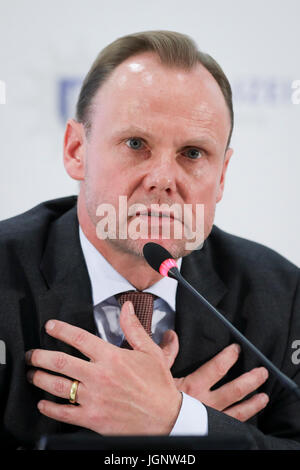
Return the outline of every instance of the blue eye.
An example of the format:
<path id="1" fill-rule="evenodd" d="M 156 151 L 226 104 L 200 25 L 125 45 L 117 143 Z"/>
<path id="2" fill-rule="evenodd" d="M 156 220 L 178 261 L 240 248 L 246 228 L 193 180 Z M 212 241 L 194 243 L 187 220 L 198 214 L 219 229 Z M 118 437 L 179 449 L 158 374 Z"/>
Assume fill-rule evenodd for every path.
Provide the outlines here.
<path id="1" fill-rule="evenodd" d="M 188 157 L 188 158 L 196 160 L 202 157 L 202 154 L 200 150 L 196 148 L 191 148 L 187 150 L 186 153 Z"/>
<path id="2" fill-rule="evenodd" d="M 137 150 L 141 149 L 143 145 L 143 143 L 141 139 L 137 138 L 131 138 L 126 141 L 126 145 L 132 149 Z"/>

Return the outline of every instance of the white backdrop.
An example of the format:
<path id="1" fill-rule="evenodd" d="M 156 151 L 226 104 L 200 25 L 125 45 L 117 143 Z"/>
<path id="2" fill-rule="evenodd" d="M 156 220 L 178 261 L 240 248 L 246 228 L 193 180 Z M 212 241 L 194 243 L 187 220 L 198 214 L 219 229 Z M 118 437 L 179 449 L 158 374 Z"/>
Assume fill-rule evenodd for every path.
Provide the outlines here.
<path id="1" fill-rule="evenodd" d="M 262 243 L 274 249 L 300 266 L 299 237 L 299 190 L 300 162 L 299 149 L 300 105 L 292 103 L 292 81 L 300 79 L 300 4 L 299 0 L 209 0 L 150 0 L 83 0 L 0 0 L 0 80 L 6 83 L 6 104 L 0 104 L 0 220 L 19 213 L 44 200 L 77 193 L 77 184 L 66 175 L 62 162 L 62 140 L 67 117 L 72 116 L 80 82 L 100 49 L 116 38 L 125 34 L 150 29 L 168 29 L 186 33 L 193 37 L 201 49 L 213 55 L 223 68 L 233 85 L 236 122 L 232 144 L 235 150 L 228 172 L 224 198 L 217 208 L 216 224 L 227 231 Z"/>

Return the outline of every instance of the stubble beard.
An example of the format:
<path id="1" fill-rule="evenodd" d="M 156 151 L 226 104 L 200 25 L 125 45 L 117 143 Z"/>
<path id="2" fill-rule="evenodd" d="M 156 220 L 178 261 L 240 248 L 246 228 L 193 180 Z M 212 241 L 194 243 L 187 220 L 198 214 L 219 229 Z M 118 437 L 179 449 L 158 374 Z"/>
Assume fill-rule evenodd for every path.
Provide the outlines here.
<path id="1" fill-rule="evenodd" d="M 157 239 L 151 239 L 151 237 L 143 238 L 139 238 L 135 240 L 130 238 L 127 232 L 127 238 L 123 239 L 117 237 L 120 232 L 119 219 L 119 215 L 117 210 L 116 238 L 107 238 L 101 241 L 110 246 L 121 254 L 125 254 L 137 257 L 138 258 L 143 258 L 143 248 L 145 243 L 153 241 L 155 243 L 161 244 L 163 246 L 170 252 L 173 258 L 177 259 L 189 255 L 193 250 L 187 250 L 186 247 L 187 239 L 177 239 L 171 238 L 167 240 L 161 238 Z M 89 185 L 87 184 L 85 188 L 85 203 L 87 212 L 92 223 L 95 229 L 95 234 L 98 239 L 96 229 L 99 218 L 96 214 L 99 203 L 95 203 L 95 199 L 89 190 Z M 215 210 L 205 222 L 205 229 L 204 240 L 207 238 L 211 231 L 213 224 L 215 214 Z M 130 223 L 127 217 L 127 224 Z"/>
<path id="2" fill-rule="evenodd" d="M 131 239 L 127 233 L 127 238 L 123 239 L 117 238 L 107 238 L 101 241 L 109 245 L 121 254 L 125 254 L 141 258 L 143 258 L 143 248 L 145 243 L 153 241 L 154 242 L 163 245 L 172 255 L 176 260 L 192 252 L 185 249 L 186 240 L 182 239 L 179 240 L 171 239 L 166 240 L 162 239 L 151 239 L 150 236 L 146 238 Z M 97 206 L 93 200 L 87 197 L 86 202 L 86 209 L 93 226 L 94 226 L 96 237 L 96 228 L 100 218 L 96 216 Z M 120 232 L 119 228 L 120 228 L 118 221 L 115 228 L 117 236 Z M 128 225 L 131 223 L 127 220 Z M 118 219 L 118 213 L 117 215 L 117 221 Z"/>
<path id="3" fill-rule="evenodd" d="M 187 250 L 184 248 L 186 241 L 182 239 L 180 240 L 168 239 L 170 240 L 154 239 L 152 241 L 151 237 L 144 238 L 132 239 L 127 235 L 127 238 L 123 239 L 117 238 L 109 238 L 109 237 L 101 241 L 109 245 L 121 254 L 125 254 L 133 256 L 140 258 L 144 258 L 143 252 L 143 248 L 145 243 L 153 241 L 154 242 L 163 245 L 172 255 L 176 259 L 180 258 L 192 252 Z M 86 205 L 88 214 L 93 225 L 95 229 L 95 235 L 96 233 L 96 229 L 99 219 L 96 215 L 97 206 L 93 203 L 89 205 L 88 201 Z M 119 223 L 117 221 L 116 228 L 116 234 L 120 233 L 119 227 Z"/>

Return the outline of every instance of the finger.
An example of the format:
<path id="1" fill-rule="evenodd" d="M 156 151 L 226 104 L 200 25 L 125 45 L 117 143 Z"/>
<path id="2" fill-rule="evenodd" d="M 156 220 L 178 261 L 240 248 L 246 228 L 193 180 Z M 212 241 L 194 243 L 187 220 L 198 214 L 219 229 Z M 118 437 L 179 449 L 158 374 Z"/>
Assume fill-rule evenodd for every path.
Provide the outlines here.
<path id="1" fill-rule="evenodd" d="M 254 416 L 260 411 L 265 408 L 269 401 L 269 397 L 264 393 L 259 393 L 239 404 L 226 409 L 224 413 L 240 421 L 244 422 Z"/>
<path id="2" fill-rule="evenodd" d="M 80 406 L 66 405 L 59 404 L 46 400 L 41 400 L 37 405 L 40 412 L 44 415 L 48 417 L 56 420 L 62 422 L 79 426 L 84 426 L 84 421 L 82 417 L 81 408 Z"/>
<path id="3" fill-rule="evenodd" d="M 178 337 L 175 331 L 173 330 L 167 330 L 164 334 L 162 342 L 160 343 L 160 347 L 164 354 L 165 359 L 167 363 L 169 370 L 172 366 L 178 353 L 179 349 L 179 344 Z"/>
<path id="4" fill-rule="evenodd" d="M 39 368 L 45 369 L 65 375 L 73 379 L 85 383 L 90 376 L 90 370 L 91 364 L 87 361 L 74 357 L 62 352 L 54 351 L 50 351 L 39 349 L 35 349 L 27 352 L 25 356 L 27 364 Z"/>
<path id="5" fill-rule="evenodd" d="M 133 349 L 153 355 L 157 356 L 160 360 L 163 359 L 163 354 L 159 346 L 153 341 L 144 328 L 137 317 L 134 312 L 134 308 L 132 302 L 126 301 L 123 305 L 121 310 L 120 317 L 120 325 L 124 333 L 126 339 Z"/>
<path id="6" fill-rule="evenodd" d="M 67 399 L 71 398 L 70 397 L 70 393 L 72 385 L 72 381 L 66 378 L 53 375 L 40 370 L 29 370 L 27 374 L 27 378 L 29 382 L 41 389 L 55 396 Z M 77 388 L 76 397 L 76 403 L 82 403 L 83 399 L 83 385 L 80 381 Z"/>
<path id="7" fill-rule="evenodd" d="M 115 348 L 116 347 L 83 329 L 58 320 L 50 320 L 46 323 L 45 328 L 48 334 L 72 346 L 93 361 L 96 361 L 103 357 L 104 350 Z"/>
<path id="8" fill-rule="evenodd" d="M 189 375 L 189 380 L 199 384 L 204 389 L 209 389 L 221 379 L 225 376 L 228 371 L 238 359 L 240 348 L 239 344 L 231 344 L 224 349 L 210 360 L 200 367 L 194 372 Z"/>
<path id="9" fill-rule="evenodd" d="M 211 396 L 215 405 L 216 409 L 223 410 L 237 402 L 241 400 L 250 393 L 254 391 L 265 382 L 268 377 L 268 371 L 264 367 L 260 367 L 251 370 L 251 371 L 243 374 L 236 379 L 211 392 Z"/>

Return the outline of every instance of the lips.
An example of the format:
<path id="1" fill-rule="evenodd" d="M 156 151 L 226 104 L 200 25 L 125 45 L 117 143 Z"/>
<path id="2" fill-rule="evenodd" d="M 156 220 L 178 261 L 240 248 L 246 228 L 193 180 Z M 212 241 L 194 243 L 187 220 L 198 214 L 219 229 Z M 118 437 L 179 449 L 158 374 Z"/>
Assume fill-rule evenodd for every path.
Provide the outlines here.
<path id="1" fill-rule="evenodd" d="M 181 221 L 182 217 L 181 214 L 181 210 L 176 210 L 176 208 L 169 211 L 167 210 L 157 210 L 143 206 L 141 207 L 140 208 L 138 204 L 134 204 L 136 205 L 130 206 L 128 212 L 128 216 L 134 217 L 143 216 L 148 217 L 167 218 L 173 220 L 177 220 Z"/>
<path id="2" fill-rule="evenodd" d="M 144 211 L 138 212 L 137 211 L 136 216 L 146 216 L 151 217 L 168 218 L 173 219 L 175 218 L 172 212 L 168 213 L 169 212 L 157 212 L 149 210 L 150 211 Z"/>

